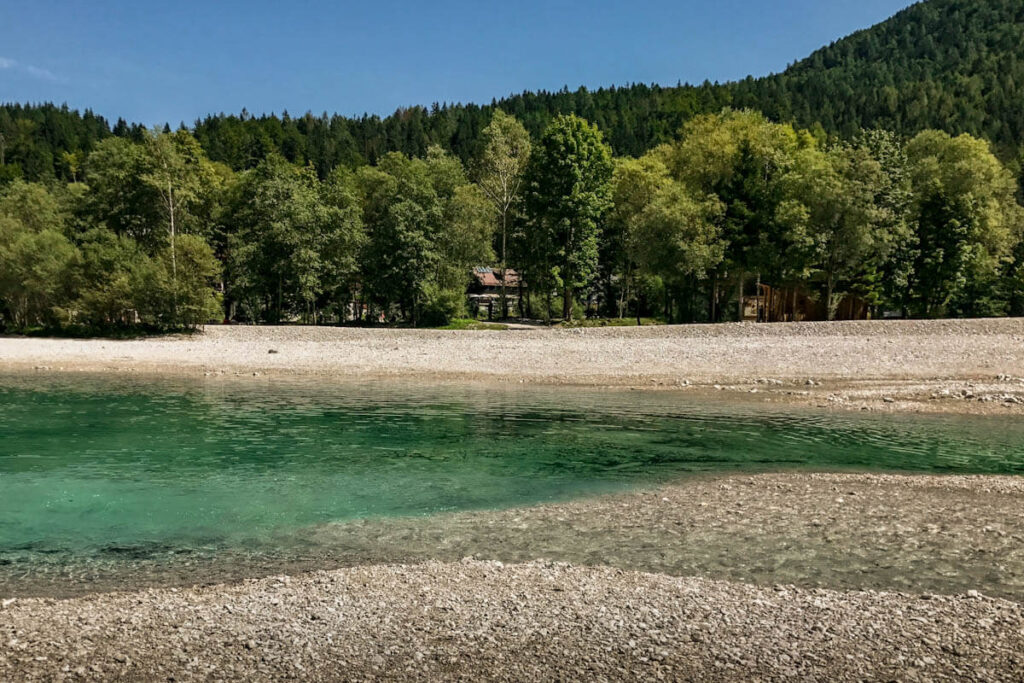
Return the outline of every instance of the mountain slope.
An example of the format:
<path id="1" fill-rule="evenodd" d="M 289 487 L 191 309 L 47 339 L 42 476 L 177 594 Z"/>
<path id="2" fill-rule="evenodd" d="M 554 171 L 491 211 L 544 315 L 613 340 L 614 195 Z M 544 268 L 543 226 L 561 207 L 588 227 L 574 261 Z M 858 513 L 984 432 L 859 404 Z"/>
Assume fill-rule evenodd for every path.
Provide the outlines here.
<path id="1" fill-rule="evenodd" d="M 775 118 L 791 119 L 805 125 L 818 120 L 827 130 L 848 135 L 863 127 L 882 127 L 910 134 L 929 127 L 984 136 L 1000 146 L 1017 148 L 1024 140 L 1024 103 L 1020 87 L 1024 85 L 1024 59 L 1020 53 L 1024 40 L 1024 4 L 1018 0 L 934 0 L 914 5 L 881 24 L 855 34 L 818 51 L 779 75 L 734 85 L 736 103 L 760 108 Z"/>
<path id="2" fill-rule="evenodd" d="M 885 128 L 909 135 L 930 127 L 954 133 L 966 132 L 989 139 L 1003 158 L 1016 160 L 1024 140 L 1024 56 L 1024 3 L 1020 0 L 931 0 L 913 5 L 879 25 L 854 34 L 820 50 L 780 74 L 726 84 L 667 87 L 642 85 L 573 91 L 523 93 L 485 105 L 410 107 L 386 117 L 283 116 L 214 115 L 194 123 L 195 134 L 212 158 L 238 169 L 252 166 L 274 149 L 296 163 L 313 163 L 323 175 L 336 165 L 372 162 L 391 150 L 419 156 L 435 143 L 466 159 L 473 155 L 481 131 L 496 105 L 520 118 L 536 136 L 557 113 L 576 113 L 598 124 L 618 154 L 637 155 L 672 137 L 689 117 L 727 107 L 760 109 L 775 120 L 790 121 L 807 128 L 819 123 L 828 132 L 848 137 L 861 128 Z M 110 130 L 103 119 L 46 105 L 42 107 L 0 106 L 0 132 L 6 141 L 6 158 L 30 178 L 45 177 L 51 168 L 60 177 L 71 173 L 61 153 L 89 147 Z M 119 121 L 112 133 L 129 137 L 141 135 L 141 128 Z"/>

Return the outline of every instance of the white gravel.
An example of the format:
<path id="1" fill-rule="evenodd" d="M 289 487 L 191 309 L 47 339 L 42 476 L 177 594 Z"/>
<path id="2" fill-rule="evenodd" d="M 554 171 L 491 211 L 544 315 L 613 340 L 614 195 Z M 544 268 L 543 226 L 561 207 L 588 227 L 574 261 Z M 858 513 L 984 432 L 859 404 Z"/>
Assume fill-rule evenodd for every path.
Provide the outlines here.
<path id="1" fill-rule="evenodd" d="M 793 680 L 1020 680 L 1024 673 L 1024 611 L 1019 604 L 972 594 L 961 597 L 803 590 L 785 586 L 765 587 L 537 562 L 523 565 L 467 561 L 409 566 L 367 567 L 250 581 L 234 586 L 182 590 L 168 589 L 57 601 L 19 600 L 0 611 L 0 680 L 374 680 Z"/>
<path id="2" fill-rule="evenodd" d="M 316 375 L 338 380 L 387 378 L 497 381 L 560 384 L 721 388 L 774 399 L 842 406 L 873 402 L 870 407 L 887 409 L 941 407 L 961 412 L 984 412 L 987 403 L 1019 411 L 1024 407 L 1024 319 L 989 320 L 840 322 L 767 325 L 741 324 L 637 328 L 543 329 L 504 331 L 452 331 L 291 327 L 208 326 L 202 334 L 123 341 L 0 337 L 0 371 L 119 371 L 213 376 Z"/>
<path id="3" fill-rule="evenodd" d="M 0 337 L 0 368 L 129 369 L 182 373 L 204 371 L 257 371 L 360 376 L 412 375 L 461 377 L 472 376 L 587 383 L 628 383 L 649 378 L 724 380 L 762 377 L 871 378 L 924 378 L 1006 374 L 1024 377 L 1024 319 L 973 321 L 910 321 L 576 329 L 546 329 L 496 332 L 290 327 L 208 326 L 202 334 L 123 341 Z"/>

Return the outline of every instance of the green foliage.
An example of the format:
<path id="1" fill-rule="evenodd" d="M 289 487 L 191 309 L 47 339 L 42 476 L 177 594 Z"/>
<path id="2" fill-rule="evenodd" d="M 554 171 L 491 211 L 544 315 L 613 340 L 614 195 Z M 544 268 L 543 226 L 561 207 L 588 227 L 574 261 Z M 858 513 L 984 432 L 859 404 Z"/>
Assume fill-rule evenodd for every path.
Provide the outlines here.
<path id="1" fill-rule="evenodd" d="M 166 233 L 161 214 L 161 199 L 156 189 L 141 180 L 149 168 L 145 147 L 120 138 L 108 138 L 97 145 L 93 153 L 89 155 L 84 168 L 85 181 L 89 188 L 86 211 L 98 223 L 104 224 L 116 233 L 135 240 L 151 251 L 162 244 Z"/>
<path id="2" fill-rule="evenodd" d="M 464 293 L 470 279 L 469 273 L 474 266 L 484 263 L 491 263 L 496 259 L 492 245 L 495 223 L 495 208 L 477 186 L 466 184 L 456 188 L 446 203 L 441 228 L 437 237 L 437 243 L 440 256 L 436 278 L 440 286 Z"/>
<path id="3" fill-rule="evenodd" d="M 658 155 L 650 155 L 640 160 L 627 162 L 618 168 L 615 195 L 621 203 L 616 206 L 612 222 L 621 223 L 627 252 L 642 273 L 676 281 L 694 276 L 702 279 L 723 260 L 726 246 L 721 237 L 722 206 L 716 198 L 698 193 L 670 177 L 667 168 Z"/>
<path id="4" fill-rule="evenodd" d="M 135 281 L 137 271 L 149 267 L 148 259 L 133 239 L 102 228 L 94 228 L 83 234 L 78 242 L 81 256 L 76 275 L 78 296 L 73 305 L 77 315 L 76 321 L 92 329 L 105 330 L 115 327 L 131 326 L 135 321 Z"/>
<path id="5" fill-rule="evenodd" d="M 56 198 L 43 185 L 16 180 L 0 191 L 0 215 L 8 217 L 21 223 L 27 229 L 37 233 L 48 229 L 60 232 L 65 232 L 66 215 Z"/>
<path id="6" fill-rule="evenodd" d="M 169 246 L 163 248 L 153 258 L 141 263 L 134 276 L 133 287 L 136 305 L 143 322 L 159 329 L 194 329 L 208 322 L 220 320 L 221 314 L 221 303 L 212 286 L 221 268 L 208 244 L 199 236 L 183 235 L 178 238 L 174 255 Z"/>
<path id="7" fill-rule="evenodd" d="M 787 227 L 786 240 L 789 245 L 791 263 L 801 264 L 806 275 L 821 274 L 825 281 L 825 301 L 829 319 L 833 318 L 839 302 L 838 294 L 845 294 L 853 278 L 869 259 L 882 219 L 876 198 L 881 190 L 884 174 L 880 165 L 866 150 L 838 146 L 825 152 L 812 147 L 800 151 L 795 157 L 793 166 L 781 181 L 786 198 L 778 207 L 779 221 Z"/>
<path id="8" fill-rule="evenodd" d="M 61 306 L 66 300 L 71 286 L 69 273 L 78 255 L 74 245 L 59 231 L 47 228 L 37 230 L 12 217 L 0 215 L 0 318 L 5 328 L 22 329 L 32 326 L 40 325 L 48 327 L 58 325 L 67 317 Z"/>
<path id="9" fill-rule="evenodd" d="M 873 200 L 875 225 L 871 248 L 850 283 L 850 291 L 872 305 L 887 303 L 899 309 L 907 307 L 910 281 L 917 242 L 912 206 L 913 198 L 909 163 L 904 142 L 891 132 L 877 129 L 863 132 L 854 138 L 853 147 L 858 153 L 865 153 L 878 164 L 882 175 L 876 177 L 878 182 Z"/>
<path id="10" fill-rule="evenodd" d="M 532 145 L 529 134 L 519 121 L 498 108 L 494 113 L 490 123 L 481 134 L 482 151 L 475 163 L 475 179 L 481 193 L 492 205 L 498 221 L 498 232 L 499 242 L 497 247 L 502 275 L 501 317 L 508 317 L 508 296 L 505 277 L 509 250 L 509 232 L 518 215 L 522 198 L 522 188 L 532 149 Z"/>
<path id="11" fill-rule="evenodd" d="M 985 142 L 964 135 L 954 138 L 939 131 L 927 131 L 914 138 L 908 146 L 917 228 L 917 251 L 911 288 L 912 304 L 918 313 L 927 316 L 942 316 L 951 311 L 964 315 L 983 315 L 1002 312 L 978 294 L 990 289 L 999 278 L 1002 269 L 1010 263 L 1015 240 L 1020 238 L 1023 211 L 1015 198 L 1015 179 L 993 155 Z"/>
<path id="12" fill-rule="evenodd" d="M 464 104 L 403 107 L 389 116 L 267 115 L 211 115 L 195 122 L 193 132 L 211 158 L 239 171 L 253 168 L 273 152 L 298 165 L 312 165 L 322 180 L 335 168 L 377 163 L 391 151 L 422 158 L 431 146 L 439 146 L 464 162 L 476 159 L 487 144 L 484 133 L 498 110 L 515 117 L 536 140 L 559 115 L 574 114 L 597 124 L 616 153 L 635 157 L 672 140 L 683 125 L 700 114 L 716 114 L 726 107 L 755 109 L 778 121 L 809 129 L 821 143 L 827 135 L 852 138 L 863 128 L 887 129 L 908 137 L 927 129 L 940 129 L 952 134 L 967 133 L 990 140 L 1005 161 L 1016 160 L 1024 140 L 1024 113 L 1019 105 L 1024 73 L 1019 47 L 1024 41 L 1024 25 L 1017 0 L 932 0 L 916 3 L 883 23 L 822 48 L 779 74 L 722 84 L 664 86 L 639 84 L 608 88 L 526 92 L 484 105 Z M 72 180 L 74 173 L 63 154 L 90 153 L 100 141 L 112 136 L 138 142 L 146 136 L 145 127 L 120 120 L 113 126 L 87 109 L 83 114 L 50 104 L 0 106 L 0 135 L 5 140 L 0 179 L 22 177 L 29 181 Z"/>
<path id="13" fill-rule="evenodd" d="M 821 297 L 831 315 L 847 294 L 874 310 L 901 309 L 920 316 L 1024 314 L 1024 211 L 1017 201 L 1015 177 L 982 139 L 927 130 L 907 143 L 891 131 L 860 131 L 845 141 L 826 134 L 822 126 L 802 131 L 749 110 L 691 117 L 677 138 L 638 158 L 613 160 L 598 128 L 573 115 L 555 116 L 535 146 L 514 119 L 495 113 L 474 157 L 472 183 L 460 158 L 418 136 L 416 155 L 389 153 L 356 170 L 300 159 L 303 150 L 331 148 L 323 137 L 312 147 L 282 128 L 279 141 L 289 154 L 273 153 L 279 137 L 263 136 L 238 176 L 225 164 L 210 161 L 199 141 L 187 131 L 155 133 L 118 124 L 118 133 L 61 155 L 60 165 L 45 183 L 11 179 L 0 187 L 0 324 L 4 329 L 61 328 L 75 333 L 189 329 L 226 315 L 256 322 L 341 322 L 354 318 L 431 325 L 463 319 L 473 266 L 507 264 L 524 275 L 527 310 L 577 320 L 596 312 L 673 320 L 723 320 L 723 308 L 747 297 L 753 280 Z M 30 118 L 3 122 L 23 144 L 42 125 Z"/>
<path id="14" fill-rule="evenodd" d="M 781 281 L 791 276 L 789 264 L 783 257 L 785 227 L 779 221 L 779 207 L 783 199 L 782 179 L 790 170 L 799 151 L 817 146 L 817 142 L 809 132 L 793 130 L 792 126 L 772 123 L 761 114 L 753 111 L 726 111 L 721 114 L 697 117 L 683 128 L 681 140 L 667 149 L 666 158 L 671 174 L 694 191 L 715 196 L 723 204 L 722 233 L 728 244 L 725 267 L 742 280 L 748 273 L 761 273 L 766 279 Z"/>
<path id="15" fill-rule="evenodd" d="M 462 164 L 434 147 L 424 161 L 390 153 L 376 168 L 361 168 L 356 177 L 362 189 L 363 211 L 368 237 L 361 262 L 361 270 L 368 297 L 385 312 L 394 303 L 416 325 L 425 315 L 433 326 L 448 318 L 464 314 L 464 298 L 471 267 L 492 259 L 491 240 L 494 225 L 493 208 L 478 189 L 468 184 Z"/>
<path id="16" fill-rule="evenodd" d="M 422 326 L 431 327 L 443 326 L 455 319 L 464 318 L 466 314 L 465 293 L 464 288 L 454 289 L 446 289 L 432 282 L 424 286 L 422 310 L 416 322 Z"/>
<path id="17" fill-rule="evenodd" d="M 570 302 L 575 292 L 590 285 L 597 274 L 599 222 L 611 205 L 611 181 L 613 170 L 610 151 L 597 128 L 579 117 L 571 116 L 557 117 L 540 141 L 532 154 L 526 177 L 526 206 L 529 219 L 526 240 L 535 246 L 531 251 L 537 258 L 537 263 L 528 271 L 540 282 L 549 282 L 563 293 L 563 319 L 571 319 Z"/>
<path id="18" fill-rule="evenodd" d="M 323 188 L 310 168 L 300 169 L 273 155 L 241 178 L 231 198 L 224 220 L 230 233 L 228 262 L 232 297 L 242 305 L 250 319 L 282 322 L 297 315 L 313 323 L 326 295 L 349 290 L 356 267 L 355 254 L 362 242 L 361 224 L 350 179 L 338 174 Z"/>
<path id="19" fill-rule="evenodd" d="M 408 158 L 394 152 L 384 158 L 378 167 L 361 169 L 358 175 L 364 198 L 363 213 L 368 233 L 368 240 L 362 261 L 364 280 L 369 298 L 382 308 L 396 302 L 415 322 L 417 305 L 423 300 L 426 285 L 437 268 L 439 256 L 434 239 L 441 226 L 443 206 L 431 180 L 430 167 L 422 160 Z"/>

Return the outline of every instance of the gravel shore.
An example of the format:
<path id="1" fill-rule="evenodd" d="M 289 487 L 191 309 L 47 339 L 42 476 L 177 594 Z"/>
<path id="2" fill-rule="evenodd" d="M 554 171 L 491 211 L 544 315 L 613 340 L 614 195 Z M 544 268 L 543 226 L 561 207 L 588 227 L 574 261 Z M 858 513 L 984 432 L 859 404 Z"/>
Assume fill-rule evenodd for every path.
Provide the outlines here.
<path id="1" fill-rule="evenodd" d="M 158 587 L 60 600 L 24 598 L 0 600 L 0 680 L 578 680 L 1020 680 L 1024 675 L 1024 528 L 1019 512 L 1024 480 L 1012 477 L 774 474 L 718 477 L 568 503 L 427 518 L 326 525 L 309 530 L 312 543 L 341 538 L 357 566 L 202 586 Z"/>
<path id="2" fill-rule="evenodd" d="M 957 597 L 799 589 L 783 586 L 766 587 L 547 563 L 512 565 L 467 560 L 460 563 L 367 567 L 251 581 L 232 586 L 181 590 L 169 589 L 59 601 L 16 600 L 0 610 L 0 680 L 279 680 L 291 677 L 303 680 L 771 680 L 1019 680 L 1024 674 L 1024 610 L 1020 604 L 973 594 Z"/>
<path id="3" fill-rule="evenodd" d="M 520 509 L 323 525 L 304 531 L 309 548 L 343 548 L 347 559 L 315 554 L 275 568 L 289 574 L 270 578 L 241 561 L 234 569 L 194 561 L 169 582 L 164 568 L 147 569 L 145 560 L 94 578 L 97 586 L 135 588 L 62 600 L 17 597 L 0 600 L 0 680 L 734 680 L 1023 680 L 1024 671 L 1024 518 L 1019 513 L 1024 480 L 1012 477 L 913 477 L 792 473 L 698 479 L 627 494 Z M 128 341 L 0 338 L 0 372 L 124 372 L 226 378 L 310 376 L 322 381 L 397 379 L 617 386 L 706 392 L 732 399 L 801 403 L 839 409 L 1024 414 L 1024 320 L 991 320 L 464 332 L 319 328 L 210 327 L 201 335 Z M 58 594 L 30 576 L 27 584 L 5 583 L 3 594 Z"/>
<path id="4" fill-rule="evenodd" d="M 731 392 L 758 399 L 861 409 L 1024 413 L 1024 319 L 983 320 L 838 322 L 767 325 L 739 324 L 670 327 L 456 331 L 288 327 L 208 326 L 202 334 L 123 341 L 0 337 L 0 371 L 76 371 L 130 372 L 213 376 L 313 375 L 332 380 L 411 379 L 649 387 Z"/>
<path id="5" fill-rule="evenodd" d="M 293 549 L 277 554 L 245 552 L 109 554 L 78 563 L 0 565 L 0 598 L 36 596 L 77 597 L 91 592 L 233 582 L 255 577 L 370 565 L 414 564 L 431 561 L 456 562 L 466 557 L 520 564 L 538 559 L 678 576 L 697 576 L 770 586 L 781 582 L 807 588 L 962 594 L 972 589 L 1024 604 L 1024 478 L 1007 476 L 947 476 L 782 473 L 776 474 L 695 476 L 676 483 L 628 492 L 527 507 L 327 523 L 292 531 L 280 542 Z"/>

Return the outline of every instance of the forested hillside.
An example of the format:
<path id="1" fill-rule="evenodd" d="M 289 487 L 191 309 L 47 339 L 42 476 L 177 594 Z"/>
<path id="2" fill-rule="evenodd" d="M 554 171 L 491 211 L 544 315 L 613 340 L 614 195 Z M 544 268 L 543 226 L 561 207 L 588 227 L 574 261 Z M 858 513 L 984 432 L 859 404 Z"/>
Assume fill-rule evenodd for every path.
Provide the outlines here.
<path id="1" fill-rule="evenodd" d="M 1024 40 L 1024 4 L 1017 0 L 932 0 L 915 5 L 881 24 L 834 43 L 776 75 L 726 84 L 668 87 L 636 85 L 588 90 L 524 93 L 487 104 L 413 106 L 383 118 L 376 116 L 349 118 L 337 115 L 211 115 L 192 123 L 195 134 L 212 161 L 223 162 L 237 171 L 253 167 L 274 150 L 293 163 L 312 164 L 322 179 L 338 165 L 373 164 L 391 150 L 422 158 L 433 144 L 468 162 L 477 153 L 481 134 L 496 106 L 518 118 L 536 139 L 556 115 L 574 113 L 598 125 L 616 155 L 638 156 L 675 136 L 683 124 L 697 114 L 720 112 L 724 107 L 757 109 L 772 119 L 849 138 L 862 128 L 882 128 L 909 137 L 927 128 L 988 138 L 1000 158 L 1018 168 L 1024 136 L 1024 111 L 1019 84 L 1024 84 L 1024 61 L 1019 53 Z M 34 106 L 5 105 L 0 110 L 0 177 L 20 176 L 28 180 L 73 179 L 79 154 L 89 152 L 96 140 L 111 134 L 142 140 L 141 126 L 120 121 L 112 125 L 88 111 L 83 114 L 50 105 Z"/>

